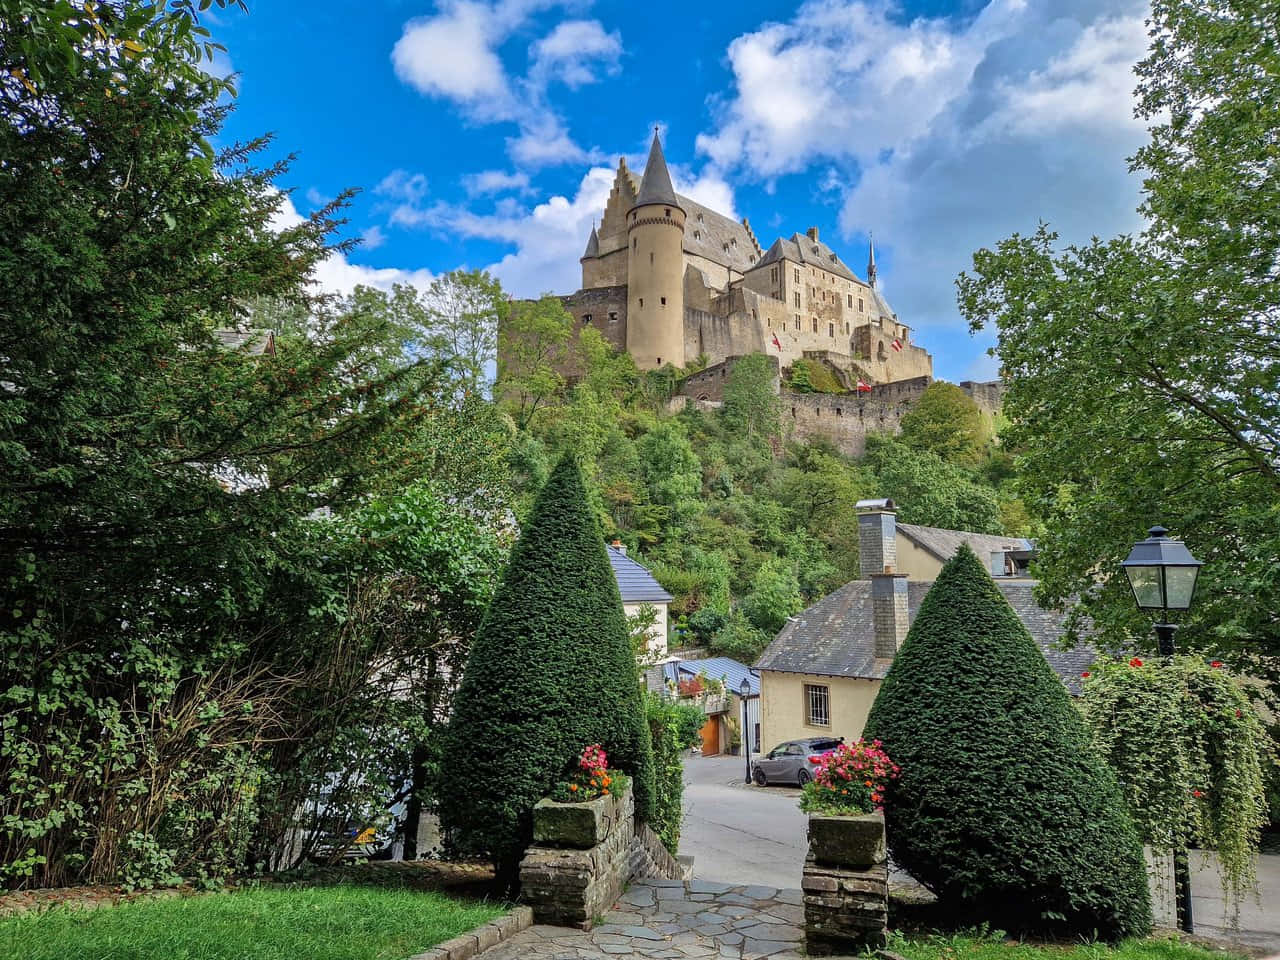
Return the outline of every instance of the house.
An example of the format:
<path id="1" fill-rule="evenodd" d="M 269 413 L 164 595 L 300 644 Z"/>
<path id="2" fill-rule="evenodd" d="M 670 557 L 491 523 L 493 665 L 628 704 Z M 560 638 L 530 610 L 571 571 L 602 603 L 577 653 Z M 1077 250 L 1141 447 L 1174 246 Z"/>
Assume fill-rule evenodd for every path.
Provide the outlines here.
<path id="1" fill-rule="evenodd" d="M 790 619 L 755 664 L 761 679 L 761 742 L 765 748 L 786 740 L 825 735 L 843 736 L 849 742 L 859 737 L 882 680 L 943 563 L 965 543 L 989 563 L 994 580 L 1054 669 L 1074 694 L 1079 692 L 1080 675 L 1095 660 L 1095 650 L 1083 645 L 1066 652 L 1054 648 L 1063 633 L 1064 614 L 1042 608 L 1033 597 L 1035 581 L 1025 575 L 1034 546 L 1025 540 L 897 523 L 895 506 L 891 500 L 859 502 L 860 579 L 850 582 Z M 920 580 L 899 568 L 903 559 Z"/>
<path id="2" fill-rule="evenodd" d="M 727 657 L 710 657 L 702 659 L 673 659 L 665 661 L 654 668 L 666 693 L 674 691 L 676 696 L 698 703 L 707 714 L 707 720 L 700 732 L 702 754 L 706 756 L 736 752 L 733 746 L 733 730 L 748 741 L 751 752 L 760 751 L 760 675 L 749 666 Z M 747 684 L 746 711 L 746 735 L 742 735 L 743 711 L 742 685 L 745 680 Z"/>
<path id="3" fill-rule="evenodd" d="M 629 618 L 638 615 L 646 606 L 652 608 L 655 614 L 655 621 L 649 632 L 648 652 L 651 659 L 661 659 L 667 656 L 669 604 L 674 597 L 663 589 L 646 567 L 626 555 L 626 547 L 617 539 L 607 546 L 608 555 L 621 597 L 625 615 Z"/>

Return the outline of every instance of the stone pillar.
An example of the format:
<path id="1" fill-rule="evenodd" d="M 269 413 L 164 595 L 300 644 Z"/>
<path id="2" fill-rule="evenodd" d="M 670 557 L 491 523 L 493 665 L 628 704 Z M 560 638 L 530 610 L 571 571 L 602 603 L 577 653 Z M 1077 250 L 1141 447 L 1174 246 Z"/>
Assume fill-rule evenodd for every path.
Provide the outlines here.
<path id="1" fill-rule="evenodd" d="M 534 807 L 534 845 L 528 849 L 520 867 L 522 898 L 533 909 L 535 923 L 591 929 L 595 917 L 605 912 L 622 893 L 624 885 L 631 875 L 630 858 L 634 835 L 634 803 L 630 785 L 617 797 L 601 797 L 585 803 L 559 803 L 544 798 Z"/>
<path id="2" fill-rule="evenodd" d="M 879 813 L 861 816 L 833 817 L 811 815 L 809 821 L 809 852 L 805 862 L 802 883 L 804 897 L 806 953 L 811 956 L 854 955 L 869 949 L 880 949 L 886 945 L 888 900 L 884 818 Z"/>

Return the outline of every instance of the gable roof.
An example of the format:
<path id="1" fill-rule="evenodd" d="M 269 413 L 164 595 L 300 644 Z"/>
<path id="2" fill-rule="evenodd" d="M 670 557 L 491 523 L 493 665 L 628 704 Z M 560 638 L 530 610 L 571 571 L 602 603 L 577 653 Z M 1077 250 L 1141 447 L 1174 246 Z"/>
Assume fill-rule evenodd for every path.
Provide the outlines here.
<path id="1" fill-rule="evenodd" d="M 744 678 L 749 682 L 750 696 L 757 696 L 760 692 L 760 682 L 758 672 L 745 664 L 728 657 L 710 657 L 710 658 L 691 660 L 672 660 L 662 664 L 664 679 L 675 683 L 684 678 L 692 678 L 703 672 L 709 679 L 723 679 L 727 692 L 738 693 L 741 683 Z"/>
<path id="2" fill-rule="evenodd" d="M 883 679 L 891 661 L 876 658 L 870 580 L 853 580 L 790 619 L 756 662 L 755 669 L 861 679 Z M 1098 656 L 1091 646 L 1082 644 L 1069 651 L 1054 649 L 1063 632 L 1064 614 L 1042 608 L 1033 598 L 1034 580 L 994 580 L 1054 670 L 1074 695 L 1079 692 L 1080 675 Z M 932 582 L 908 582 L 908 617 L 912 623 Z"/>
<path id="3" fill-rule="evenodd" d="M 679 206 L 687 213 L 683 239 L 683 250 L 743 273 L 753 268 L 759 252 L 755 239 L 746 225 L 717 212 L 683 195 L 677 195 Z"/>
<path id="4" fill-rule="evenodd" d="M 608 555 L 623 603 L 669 603 L 674 597 L 663 589 L 647 568 L 611 545 L 607 545 Z"/>
<path id="5" fill-rule="evenodd" d="M 1033 543 L 1024 538 L 985 534 L 916 525 L 898 521 L 895 528 L 914 544 L 944 563 L 956 554 L 962 544 L 967 544 L 986 568 L 992 552 L 1023 551 L 1033 549 Z"/>
<path id="6" fill-rule="evenodd" d="M 778 238 L 760 260 L 757 266 L 762 266 L 786 259 L 806 265 L 822 269 L 862 285 L 866 285 L 838 256 L 827 244 L 796 232 L 791 238 Z"/>
<path id="7" fill-rule="evenodd" d="M 668 204 L 679 207 L 658 135 L 655 131 L 645 169 L 634 205 L 639 206 L 649 204 Z"/>

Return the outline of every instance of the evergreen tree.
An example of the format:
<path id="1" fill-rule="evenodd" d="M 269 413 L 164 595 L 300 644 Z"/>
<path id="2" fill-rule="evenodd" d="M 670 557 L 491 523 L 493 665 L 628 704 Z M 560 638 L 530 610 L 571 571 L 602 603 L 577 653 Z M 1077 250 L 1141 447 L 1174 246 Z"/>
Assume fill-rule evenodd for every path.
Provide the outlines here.
<path id="1" fill-rule="evenodd" d="M 620 596 L 577 461 L 566 453 L 542 489 L 475 640 L 458 694 L 442 763 L 441 818 L 453 846 L 460 852 L 491 856 L 508 891 L 516 890 L 518 863 L 531 839 L 533 805 L 563 776 L 585 746 L 600 742 L 614 765 L 633 776 L 637 813 L 648 819 L 652 814 L 653 783 L 652 750 Z"/>
<path id="2" fill-rule="evenodd" d="M 880 739 L 902 771 L 887 793 L 885 807 L 890 848 L 894 861 L 974 922 L 987 921 L 1010 929 L 1043 927 L 1113 937 L 1142 933 L 1151 925 L 1142 849 L 1114 778 L 1095 753 L 1083 721 L 1022 622 L 971 551 L 964 547 L 944 568 L 924 602 L 872 708 L 864 736 Z"/>

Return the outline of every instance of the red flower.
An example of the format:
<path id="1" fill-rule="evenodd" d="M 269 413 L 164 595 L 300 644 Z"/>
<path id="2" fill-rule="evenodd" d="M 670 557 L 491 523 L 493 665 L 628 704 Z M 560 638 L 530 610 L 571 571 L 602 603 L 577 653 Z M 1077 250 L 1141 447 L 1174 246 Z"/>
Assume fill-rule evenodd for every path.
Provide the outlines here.
<path id="1" fill-rule="evenodd" d="M 1081 677 L 1084 678 L 1089 678 L 1091 675 L 1090 671 L 1085 671 L 1081 673 Z"/>
<path id="2" fill-rule="evenodd" d="M 1219 660 L 1215 660 L 1210 663 L 1210 667 L 1217 669 L 1223 667 L 1223 662 Z"/>
<path id="3" fill-rule="evenodd" d="M 1192 794 L 1194 798 L 1199 798 L 1203 797 L 1203 792 L 1198 789 L 1193 789 Z"/>
<path id="4" fill-rule="evenodd" d="M 1139 667 L 1143 666 L 1143 661 L 1139 658 L 1135 656 L 1129 662 L 1129 666 L 1134 667 Z"/>

